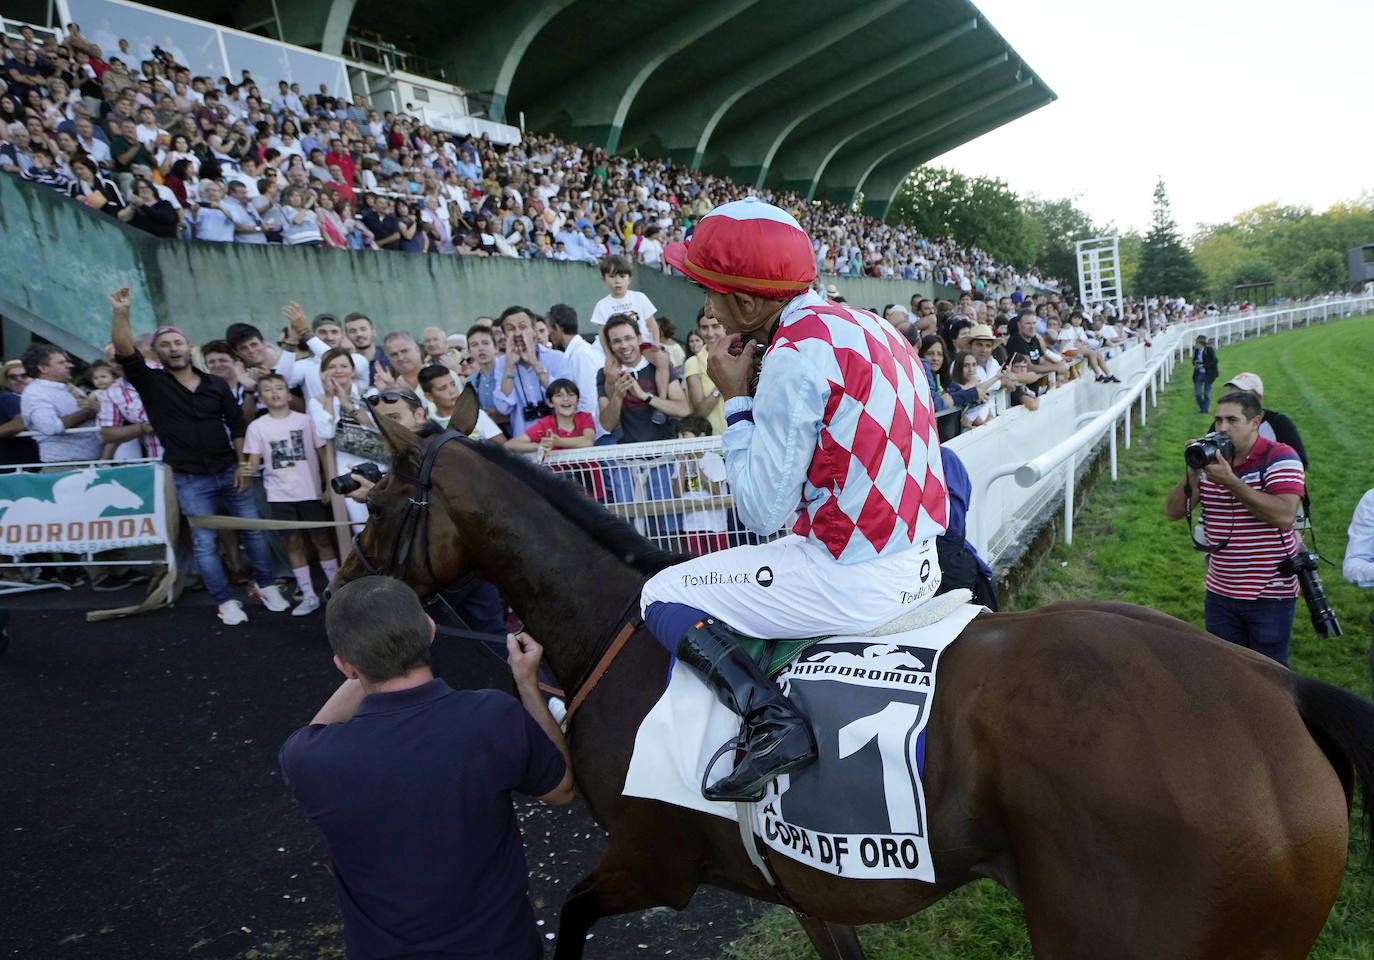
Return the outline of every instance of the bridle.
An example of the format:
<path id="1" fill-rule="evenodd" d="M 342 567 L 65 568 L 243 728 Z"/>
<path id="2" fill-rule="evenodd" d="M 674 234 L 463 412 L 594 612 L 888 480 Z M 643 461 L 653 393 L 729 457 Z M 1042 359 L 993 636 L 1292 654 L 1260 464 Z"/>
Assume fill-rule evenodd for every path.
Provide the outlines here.
<path id="1" fill-rule="evenodd" d="M 425 536 L 424 558 L 427 570 L 432 579 L 437 580 L 430 562 L 428 531 L 429 496 L 433 466 L 443 445 L 450 441 L 463 440 L 463 435 L 453 430 L 447 430 L 435 437 L 428 447 L 417 476 L 410 477 L 393 470 L 393 476 L 414 486 L 415 492 L 409 499 L 398 534 L 392 541 L 391 555 L 385 565 L 373 565 L 363 551 L 359 543 L 360 532 L 352 537 L 352 550 L 367 574 L 374 576 L 391 576 L 393 569 L 398 576 L 403 575 L 417 536 Z"/>

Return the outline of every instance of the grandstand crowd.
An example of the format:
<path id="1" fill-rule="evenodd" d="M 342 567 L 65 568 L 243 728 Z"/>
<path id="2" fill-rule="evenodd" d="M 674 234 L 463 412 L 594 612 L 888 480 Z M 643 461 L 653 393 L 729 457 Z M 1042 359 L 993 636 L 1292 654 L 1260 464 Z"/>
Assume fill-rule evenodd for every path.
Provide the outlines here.
<path id="1" fill-rule="evenodd" d="M 625 255 L 644 268 L 664 270 L 663 247 L 688 235 L 697 219 L 719 204 L 757 192 L 752 188 L 665 161 L 615 156 L 531 132 L 511 146 L 435 131 L 414 117 L 375 110 L 365 99 L 304 91 L 285 80 L 260 83 L 246 71 L 238 79 L 195 77 L 163 48 L 133 51 L 125 39 L 104 50 L 71 24 L 65 35 L 40 37 L 28 26 L 6 42 L 1 103 L 0 170 L 46 185 L 153 235 L 217 242 L 267 243 L 476 256 L 598 261 L 608 255 Z M 975 247 L 963 247 L 829 203 L 810 203 L 794 192 L 757 190 L 758 195 L 793 212 L 812 238 L 820 273 L 932 281 L 968 292 L 1043 285 L 1035 267 L 1021 273 Z"/>
<path id="2" fill-rule="evenodd" d="M 482 410 L 473 434 L 542 460 L 553 450 L 720 435 L 726 428 L 722 402 L 707 372 L 707 351 L 725 329 L 703 309 L 694 320 L 665 318 L 633 282 L 636 270 L 665 270 L 663 247 L 686 236 L 710 208 L 753 191 L 664 161 L 615 157 L 533 134 L 508 147 L 437 132 L 411 118 L 281 83 L 265 97 L 253 79 L 193 77 L 164 51 L 104 51 L 72 25 L 63 39 L 9 38 L 0 113 L 6 124 L 0 167 L 157 236 L 218 242 L 269 243 L 491 257 L 545 257 L 598 263 L 607 294 L 595 303 L 505 307 L 456 326 L 410 330 L 352 309 L 313 314 L 291 303 L 279 330 L 234 323 L 219 340 L 195 346 L 196 366 L 225 380 L 246 423 L 288 410 L 307 419 L 315 441 L 330 454 L 313 467 L 323 500 L 328 473 L 387 460 L 366 401 L 409 404 L 446 427 L 462 390 L 471 387 Z M 905 335 L 924 363 L 943 439 L 986 424 L 1015 406 L 1034 412 L 1046 391 L 1084 376 L 1112 383 L 1111 357 L 1195 309 L 1181 300 L 1082 305 L 985 256 L 833 205 L 807 203 L 794 194 L 762 195 L 791 210 L 814 240 L 820 294 L 840 299 L 827 277 L 860 275 L 934 281 L 960 291 L 957 298 L 863 305 Z M 77 374 L 60 349 L 38 343 L 5 365 L 0 400 L 0 464 L 20 464 L 160 458 L 164 450 L 135 387 L 125 378 L 114 350 Z M 580 465 L 555 456 L 550 466 L 573 473 L 592 497 L 608 502 L 708 499 L 723 492 L 719 456 L 706 454 L 648 474 L 605 465 L 589 453 Z M 725 510 L 703 508 L 649 518 L 676 547 L 701 553 L 727 546 L 742 534 Z M 278 455 L 254 461 L 250 475 L 260 516 L 273 515 L 267 492 Z M 281 589 L 308 585 L 274 533 L 269 534 Z M 91 575 L 104 590 L 128 586 L 129 574 Z M 230 567 L 248 576 L 231 536 L 222 542 Z M 145 364 L 158 365 L 147 334 L 134 341 Z M 350 499 L 344 506 L 355 523 L 366 519 L 366 507 Z M 598 331 L 589 339 L 579 334 L 581 317 Z"/>

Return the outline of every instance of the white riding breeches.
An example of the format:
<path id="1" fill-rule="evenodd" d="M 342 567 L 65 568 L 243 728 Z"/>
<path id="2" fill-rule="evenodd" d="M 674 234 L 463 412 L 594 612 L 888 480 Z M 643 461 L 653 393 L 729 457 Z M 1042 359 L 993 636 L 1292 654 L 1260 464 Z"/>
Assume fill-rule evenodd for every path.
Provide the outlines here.
<path id="1" fill-rule="evenodd" d="M 895 620 L 932 597 L 942 580 L 934 538 L 921 542 L 900 553 L 855 564 L 838 564 L 825 548 L 794 534 L 764 544 L 740 546 L 694 558 L 659 571 L 643 585 L 641 613 L 655 601 L 679 603 L 702 610 L 744 635 L 770 639 L 789 639 L 867 631 Z"/>

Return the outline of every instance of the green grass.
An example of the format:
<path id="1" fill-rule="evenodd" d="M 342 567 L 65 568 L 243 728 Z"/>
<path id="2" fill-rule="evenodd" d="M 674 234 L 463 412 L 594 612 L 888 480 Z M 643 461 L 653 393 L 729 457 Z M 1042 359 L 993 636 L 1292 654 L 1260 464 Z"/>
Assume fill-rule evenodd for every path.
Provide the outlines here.
<path id="1" fill-rule="evenodd" d="M 1347 635 L 1328 639 L 1317 637 L 1299 600 L 1290 659 L 1295 670 L 1369 697 L 1370 595 L 1342 581 L 1339 570 L 1351 514 L 1362 493 L 1373 484 L 1374 418 L 1369 415 L 1368 372 L 1374 338 L 1374 314 L 1219 348 L 1222 378 L 1242 370 L 1257 371 L 1265 381 L 1265 406 L 1289 414 L 1299 427 L 1311 462 L 1308 480 L 1318 551 L 1335 563 L 1318 571 Z M 1034 584 L 1017 596 L 1015 606 L 1022 610 L 1065 599 L 1120 599 L 1149 606 L 1201 626 L 1203 621 L 1203 556 L 1191 549 L 1184 523 L 1165 523 L 1161 512 L 1165 493 L 1181 475 L 1183 442 L 1206 431 L 1210 421 L 1196 411 L 1188 368 L 1185 364 L 1163 391 L 1146 427 L 1132 426 L 1132 450 L 1118 452 L 1119 478 L 1114 484 L 1105 472 L 1075 518 L 1074 544 L 1059 544 L 1043 562 Z M 1019 904 L 990 880 L 964 887 L 918 915 L 894 923 L 863 928 L 861 934 L 869 960 L 1019 960 L 1032 957 Z M 1355 816 L 1350 859 L 1340 896 L 1311 955 L 1316 960 L 1374 960 L 1374 863 L 1360 849 L 1368 832 Z M 726 952 L 736 960 L 800 960 L 817 956 L 788 911 L 773 910 Z"/>

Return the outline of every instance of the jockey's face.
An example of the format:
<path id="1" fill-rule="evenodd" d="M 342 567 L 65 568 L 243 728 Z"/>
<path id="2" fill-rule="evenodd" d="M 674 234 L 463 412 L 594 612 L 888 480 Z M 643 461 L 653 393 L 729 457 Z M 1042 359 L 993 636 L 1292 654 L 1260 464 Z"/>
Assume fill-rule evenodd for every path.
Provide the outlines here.
<path id="1" fill-rule="evenodd" d="M 728 334 L 766 331 L 782 308 L 783 301 L 769 300 L 746 294 L 708 291 L 706 295 L 709 311 L 719 320 Z"/>

